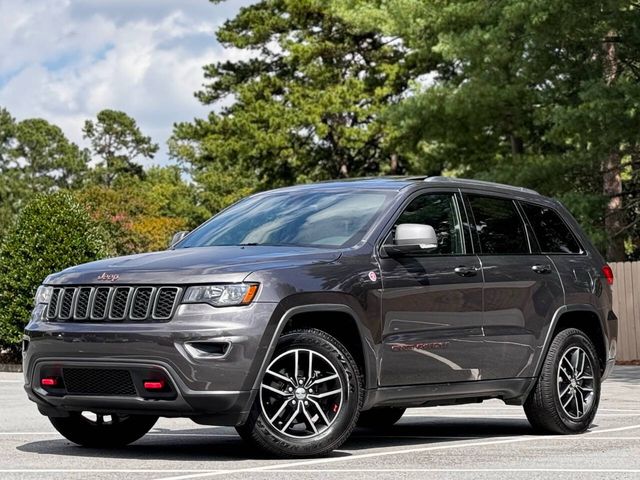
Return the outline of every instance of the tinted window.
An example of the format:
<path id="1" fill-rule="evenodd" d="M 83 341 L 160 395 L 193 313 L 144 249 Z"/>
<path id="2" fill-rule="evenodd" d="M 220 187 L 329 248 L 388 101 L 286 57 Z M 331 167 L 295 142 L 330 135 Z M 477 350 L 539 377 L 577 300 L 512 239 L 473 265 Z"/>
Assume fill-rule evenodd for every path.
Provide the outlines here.
<path id="1" fill-rule="evenodd" d="M 453 194 L 427 194 L 418 197 L 409 204 L 397 220 L 394 226 L 405 223 L 422 224 L 432 226 L 436 232 L 439 247 L 435 250 L 430 250 L 427 254 L 460 254 L 464 252 L 462 245 L 463 241 L 457 205 Z M 394 230 L 387 241 L 392 242 Z"/>
<path id="2" fill-rule="evenodd" d="M 277 192 L 252 196 L 236 204 L 217 215 L 178 244 L 177 248 L 236 245 L 306 246 L 329 247 L 342 247 L 354 245 L 363 237 L 377 217 L 384 209 L 394 194 L 390 192 L 366 191 L 303 190 L 299 191 Z"/>
<path id="3" fill-rule="evenodd" d="M 571 253 L 578 254 L 582 251 L 575 237 L 557 213 L 551 208 L 525 203 L 521 204 L 530 223 L 543 253 Z"/>
<path id="4" fill-rule="evenodd" d="M 469 196 L 469 200 L 475 221 L 474 227 L 479 239 L 482 253 L 487 254 L 506 254 L 529 253 L 529 249 L 523 221 L 512 200 L 499 198 L 478 196 Z"/>

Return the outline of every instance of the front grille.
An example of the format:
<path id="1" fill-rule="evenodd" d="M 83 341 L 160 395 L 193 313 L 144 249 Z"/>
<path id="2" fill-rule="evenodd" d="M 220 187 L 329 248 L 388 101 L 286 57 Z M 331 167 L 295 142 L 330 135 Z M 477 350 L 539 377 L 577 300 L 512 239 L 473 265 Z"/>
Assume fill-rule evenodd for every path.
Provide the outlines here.
<path id="1" fill-rule="evenodd" d="M 133 297 L 132 306 L 130 315 L 132 319 L 144 319 L 148 317 L 150 313 L 151 301 L 152 299 L 153 289 L 149 287 L 143 287 L 137 289 Z"/>
<path id="2" fill-rule="evenodd" d="M 124 286 L 110 287 L 103 286 L 97 287 L 79 286 L 77 287 L 60 287 L 54 288 L 47 312 L 47 319 L 53 321 L 110 321 L 114 322 L 133 321 L 137 322 L 146 321 L 166 321 L 170 320 L 180 299 L 180 295 L 182 291 L 179 287 Z"/>
<path id="3" fill-rule="evenodd" d="M 61 319 L 68 319 L 71 317 L 71 313 L 75 289 L 66 289 L 62 294 L 60 311 L 59 315 Z"/>
<path id="4" fill-rule="evenodd" d="M 129 296 L 131 292 L 131 288 L 127 287 L 120 287 L 115 289 L 112 300 L 111 305 L 109 318 L 120 320 L 124 319 L 126 316 Z"/>
<path id="5" fill-rule="evenodd" d="M 135 396 L 137 393 L 130 372 L 126 370 L 113 369 L 81 368 L 62 368 L 63 380 L 67 393 L 73 395 L 93 395 L 116 396 Z"/>
<path id="6" fill-rule="evenodd" d="M 52 293 L 51 299 L 49 305 L 47 313 L 47 319 L 53 319 L 57 317 L 58 308 L 59 304 L 59 296 L 63 289 L 54 289 Z"/>
<path id="7" fill-rule="evenodd" d="M 91 296 L 92 289 L 89 287 L 82 287 L 78 289 L 76 308 L 74 313 L 78 319 L 86 319 L 89 313 L 89 303 Z"/>
<path id="8" fill-rule="evenodd" d="M 107 287 L 102 287 L 100 288 L 96 288 L 94 297 L 93 304 L 91 311 L 91 315 L 92 319 L 104 319 L 106 313 L 106 309 L 111 289 Z"/>
<path id="9" fill-rule="evenodd" d="M 177 287 L 163 287 L 159 289 L 153 312 L 153 318 L 160 319 L 169 319 L 173 310 L 173 306 L 177 297 L 178 291 Z"/>

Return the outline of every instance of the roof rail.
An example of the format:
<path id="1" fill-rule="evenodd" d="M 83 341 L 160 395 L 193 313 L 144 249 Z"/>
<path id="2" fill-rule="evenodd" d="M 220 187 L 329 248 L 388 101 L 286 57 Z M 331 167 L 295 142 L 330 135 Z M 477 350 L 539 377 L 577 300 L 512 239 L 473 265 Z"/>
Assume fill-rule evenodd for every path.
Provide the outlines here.
<path id="1" fill-rule="evenodd" d="M 483 187 L 481 186 L 492 187 L 532 194 L 540 195 L 538 192 L 532 189 L 493 182 L 479 180 L 450 177 L 440 176 L 434 176 L 432 177 L 428 177 L 423 180 L 426 182 L 453 182 L 472 187 L 474 186 Z"/>

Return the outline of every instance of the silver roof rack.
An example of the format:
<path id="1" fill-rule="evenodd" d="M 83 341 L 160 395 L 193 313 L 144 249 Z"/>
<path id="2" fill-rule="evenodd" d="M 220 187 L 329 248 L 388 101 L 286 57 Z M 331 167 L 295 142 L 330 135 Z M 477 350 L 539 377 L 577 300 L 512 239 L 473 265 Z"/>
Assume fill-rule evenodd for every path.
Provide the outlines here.
<path id="1" fill-rule="evenodd" d="M 464 186 L 475 187 L 473 186 L 482 187 L 492 187 L 526 193 L 540 195 L 537 191 L 523 187 L 521 187 L 487 181 L 440 176 L 434 176 L 432 177 L 428 177 L 423 180 L 426 182 L 454 182 Z"/>

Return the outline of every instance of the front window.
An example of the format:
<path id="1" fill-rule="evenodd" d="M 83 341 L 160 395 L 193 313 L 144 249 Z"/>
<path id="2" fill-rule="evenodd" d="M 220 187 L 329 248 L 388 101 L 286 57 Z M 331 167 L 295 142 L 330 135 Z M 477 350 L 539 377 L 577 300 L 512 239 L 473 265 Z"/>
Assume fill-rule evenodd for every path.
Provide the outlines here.
<path id="1" fill-rule="evenodd" d="M 177 248 L 218 246 L 257 245 L 282 246 L 305 246 L 335 248 L 352 246 L 362 239 L 375 220 L 382 212 L 393 196 L 393 192 L 367 191 L 302 190 L 277 192 L 252 196 L 236 204 L 217 215 L 178 244 Z"/>
<path id="2" fill-rule="evenodd" d="M 385 242 L 386 245 L 392 245 L 395 237 L 395 228 L 401 224 L 420 224 L 432 226 L 436 232 L 437 242 L 437 248 L 424 252 L 419 255 L 459 255 L 464 253 L 463 242 L 463 237 L 458 206 L 455 195 L 448 193 L 428 193 L 420 196 L 411 201 L 399 217 Z"/>

